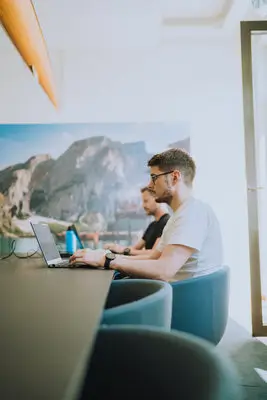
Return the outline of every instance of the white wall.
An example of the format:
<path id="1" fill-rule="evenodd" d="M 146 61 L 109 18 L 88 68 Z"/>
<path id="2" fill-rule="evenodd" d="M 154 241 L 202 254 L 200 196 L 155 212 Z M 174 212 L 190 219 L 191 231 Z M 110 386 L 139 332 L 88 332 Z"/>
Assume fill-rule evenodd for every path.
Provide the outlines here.
<path id="1" fill-rule="evenodd" d="M 54 110 L 39 87 L 33 81 L 27 69 L 18 61 L 15 52 L 5 49 L 1 56 L 0 71 L 0 123 L 58 122 L 165 121 L 189 120 L 192 127 L 192 150 L 198 164 L 198 174 L 196 184 L 196 195 L 209 201 L 215 209 L 221 222 L 225 248 L 225 260 L 232 268 L 231 316 L 244 326 L 250 327 L 249 267 L 245 175 L 244 146 L 242 116 L 242 96 L 239 41 L 239 37 L 235 37 L 230 40 L 216 39 L 182 40 L 152 48 L 140 48 L 107 50 L 94 48 L 67 52 L 55 50 L 51 52 L 61 99 L 61 107 L 58 113 Z"/>

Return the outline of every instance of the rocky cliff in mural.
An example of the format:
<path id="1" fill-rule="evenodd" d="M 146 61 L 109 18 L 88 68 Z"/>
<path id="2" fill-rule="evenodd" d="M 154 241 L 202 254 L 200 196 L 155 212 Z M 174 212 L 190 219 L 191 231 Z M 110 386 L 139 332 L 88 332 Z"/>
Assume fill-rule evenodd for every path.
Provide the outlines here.
<path id="1" fill-rule="evenodd" d="M 143 142 L 123 144 L 119 142 L 115 142 L 105 137 L 98 136 L 74 142 L 57 160 L 53 160 L 47 155 L 33 157 L 24 164 L 18 164 L 0 171 L 0 190 L 4 195 L 15 216 L 23 216 L 33 212 L 48 217 L 70 221 L 79 221 L 101 229 L 106 229 L 107 221 L 112 221 L 117 211 L 126 207 L 134 206 L 135 202 L 139 207 L 139 194 L 137 188 L 145 184 L 148 178 L 146 164 L 149 157 Z"/>
<path id="2" fill-rule="evenodd" d="M 0 171 L 0 192 L 5 196 L 6 202 L 12 209 L 12 214 L 27 214 L 31 212 L 29 207 L 31 195 L 34 183 L 42 179 L 46 173 L 49 165 L 53 162 L 48 155 L 32 156 L 27 162 L 14 165 Z"/>
<path id="3" fill-rule="evenodd" d="M 0 194 L 0 235 L 5 235 L 5 236 L 9 235 L 13 227 L 12 226 L 12 217 L 11 215 L 10 208 L 7 203 L 7 199 L 5 197 L 1 192 Z"/>
<path id="4" fill-rule="evenodd" d="M 113 141 L 103 136 L 96 136 L 74 142 L 57 160 L 53 160 L 49 155 L 41 155 L 32 157 L 23 164 L 17 164 L 0 171 L 0 192 L 5 198 L 5 205 L 9 207 L 11 214 L 19 218 L 25 218 L 32 213 L 59 220 L 74 222 L 78 221 L 90 227 L 94 230 L 104 230 L 108 228 L 108 224 L 113 222 L 119 213 L 142 213 L 139 188 L 147 183 L 149 178 L 147 166 L 147 162 L 151 155 L 146 151 L 145 142 L 125 143 Z"/>
<path id="5" fill-rule="evenodd" d="M 188 138 L 190 137 L 186 138 L 182 140 L 176 142 L 169 145 L 170 148 L 179 148 L 183 149 L 189 153 L 190 151 L 190 138 Z"/>

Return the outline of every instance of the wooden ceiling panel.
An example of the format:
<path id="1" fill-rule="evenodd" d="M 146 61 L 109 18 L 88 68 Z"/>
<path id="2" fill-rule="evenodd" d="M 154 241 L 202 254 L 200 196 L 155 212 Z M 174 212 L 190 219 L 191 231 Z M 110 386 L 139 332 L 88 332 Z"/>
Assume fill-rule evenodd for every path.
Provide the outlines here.
<path id="1" fill-rule="evenodd" d="M 53 80 L 52 72 L 49 58 L 45 42 L 34 7 L 31 0 L 0 0 L 0 21 L 6 32 L 23 59 L 35 77 L 36 77 L 53 104 L 57 107 L 57 102 L 55 86 Z"/>

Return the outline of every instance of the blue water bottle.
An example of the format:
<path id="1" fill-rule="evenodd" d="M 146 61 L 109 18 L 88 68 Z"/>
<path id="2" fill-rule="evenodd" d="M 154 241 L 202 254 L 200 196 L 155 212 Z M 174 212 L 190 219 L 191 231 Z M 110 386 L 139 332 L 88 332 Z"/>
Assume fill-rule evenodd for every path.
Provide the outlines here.
<path id="1" fill-rule="evenodd" d="M 71 227 L 68 227 L 68 229 L 66 232 L 66 239 L 65 237 L 66 243 L 66 252 L 72 254 L 76 251 L 77 247 L 77 241 L 76 236 Z"/>

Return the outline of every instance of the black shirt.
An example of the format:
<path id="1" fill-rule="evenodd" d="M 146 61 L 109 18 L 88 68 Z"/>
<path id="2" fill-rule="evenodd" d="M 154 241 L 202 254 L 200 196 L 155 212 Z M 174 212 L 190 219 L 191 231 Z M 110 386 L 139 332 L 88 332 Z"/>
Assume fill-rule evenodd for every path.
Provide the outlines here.
<path id="1" fill-rule="evenodd" d="M 166 224 L 170 217 L 170 215 L 168 214 L 164 214 L 158 221 L 154 221 L 151 223 L 149 225 L 144 233 L 142 238 L 145 242 L 145 249 L 152 249 L 156 241 L 162 234 L 162 232 Z"/>

